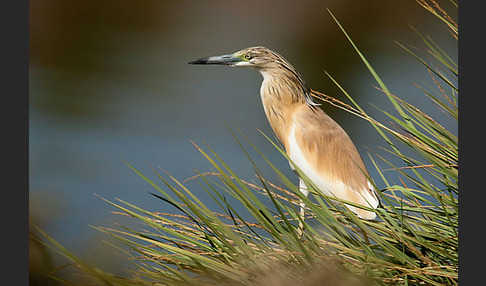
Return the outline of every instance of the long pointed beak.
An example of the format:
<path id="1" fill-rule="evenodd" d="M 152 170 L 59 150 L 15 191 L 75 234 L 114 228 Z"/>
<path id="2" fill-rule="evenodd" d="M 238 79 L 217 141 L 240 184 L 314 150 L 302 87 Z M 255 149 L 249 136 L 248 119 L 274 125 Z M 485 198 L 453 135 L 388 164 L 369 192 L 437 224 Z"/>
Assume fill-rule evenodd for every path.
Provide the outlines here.
<path id="1" fill-rule="evenodd" d="M 233 56 L 232 54 L 228 54 L 228 55 L 215 56 L 198 59 L 190 62 L 187 64 L 206 64 L 225 65 L 232 65 L 234 64 L 242 61 L 242 59 L 238 57 Z"/>

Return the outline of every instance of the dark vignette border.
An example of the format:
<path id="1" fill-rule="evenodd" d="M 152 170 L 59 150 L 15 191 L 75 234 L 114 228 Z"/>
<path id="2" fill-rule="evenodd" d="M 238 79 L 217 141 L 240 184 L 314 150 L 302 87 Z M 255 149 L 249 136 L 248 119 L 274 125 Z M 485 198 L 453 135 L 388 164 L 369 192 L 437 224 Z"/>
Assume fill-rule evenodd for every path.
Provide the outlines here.
<path id="1" fill-rule="evenodd" d="M 28 67 L 29 63 L 29 0 L 16 0 L 14 1 L 3 1 L 0 7 L 0 26 L 2 30 L 0 71 L 1 69 L 1 122 L 2 162 L 3 171 L 1 175 L 2 181 L 0 216 L 2 225 L 1 230 L 3 262 L 3 275 L 1 285 L 29 285 L 28 276 L 28 103 L 29 81 Z"/>
<path id="2" fill-rule="evenodd" d="M 484 3 L 480 1 L 459 1 L 459 7 L 459 88 L 459 186 L 460 190 L 459 207 L 459 257 L 460 262 L 459 271 L 459 280 L 461 285 L 469 285 L 482 284 L 484 269 L 484 233 L 484 196 L 485 192 L 484 187 L 485 170 L 484 155 L 484 133 L 486 129 L 486 123 L 483 100 L 485 96 L 484 86 L 480 84 L 485 82 L 484 59 Z"/>

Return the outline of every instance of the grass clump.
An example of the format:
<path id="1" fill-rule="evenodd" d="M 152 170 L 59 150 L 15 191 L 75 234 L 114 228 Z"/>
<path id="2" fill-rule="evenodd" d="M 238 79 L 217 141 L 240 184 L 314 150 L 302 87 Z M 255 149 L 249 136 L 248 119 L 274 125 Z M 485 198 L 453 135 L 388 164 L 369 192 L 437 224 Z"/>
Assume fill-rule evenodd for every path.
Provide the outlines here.
<path id="1" fill-rule="evenodd" d="M 314 96 L 368 121 L 387 144 L 384 149 L 399 160 L 399 165 L 381 155 L 369 156 L 384 188 L 378 190 L 382 206 L 375 210 L 356 205 L 354 206 L 377 212 L 378 221 L 362 221 L 342 205 L 345 201 L 331 200 L 316 189 L 310 181 L 305 180 L 312 190 L 309 198 L 303 196 L 291 179 L 286 176 L 254 146 L 249 144 L 264 160 L 280 179 L 281 187 L 265 179 L 239 138 L 235 136 L 254 168 L 259 184 L 250 183 L 239 177 L 223 159 L 213 150 L 193 144 L 212 166 L 214 172 L 198 174 L 195 178 L 219 207 L 220 211 L 211 210 L 181 181 L 169 175 L 163 175 L 155 171 L 160 182 L 155 182 L 130 165 L 134 172 L 154 187 L 154 197 L 177 208 L 177 213 L 152 212 L 122 200 L 104 200 L 121 213 L 145 225 L 143 230 L 99 226 L 95 228 L 116 239 L 131 258 L 136 268 L 131 277 L 118 277 L 85 264 L 46 234 L 39 230 L 46 243 L 67 257 L 98 284 L 115 285 L 265 285 L 367 285 L 375 284 L 408 285 L 458 285 L 458 138 L 435 119 L 392 93 L 333 14 L 329 12 L 375 80 L 379 89 L 392 104 L 394 110 L 383 112 L 392 123 L 386 124 L 373 119 L 331 75 L 326 73 L 352 104 L 348 104 L 314 90 Z M 414 57 L 429 71 L 436 90 L 430 90 L 420 87 L 426 97 L 442 111 L 442 115 L 458 121 L 458 108 L 457 65 L 431 38 L 416 31 L 433 62 L 429 62 L 402 43 L 397 43 L 402 50 Z M 445 24 L 445 28 L 457 41 L 458 35 L 457 25 L 436 1 L 416 0 L 419 4 Z M 302 221 L 298 216 L 299 198 L 306 203 L 306 219 Z M 299 221 L 305 225 L 305 232 L 301 238 L 297 231 Z M 390 170 L 401 184 L 390 184 Z M 266 137 L 282 155 L 287 156 L 280 146 Z M 229 198 L 237 203 L 229 203 Z"/>

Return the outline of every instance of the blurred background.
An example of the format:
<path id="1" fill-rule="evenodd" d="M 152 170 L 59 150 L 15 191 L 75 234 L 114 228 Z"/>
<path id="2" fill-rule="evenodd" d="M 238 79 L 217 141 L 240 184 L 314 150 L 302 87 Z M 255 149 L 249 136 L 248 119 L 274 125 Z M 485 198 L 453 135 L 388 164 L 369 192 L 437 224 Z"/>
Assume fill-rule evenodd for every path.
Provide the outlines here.
<path id="1" fill-rule="evenodd" d="M 148 0 L 140 1 L 111 0 L 84 1 L 50 0 L 31 0 L 30 5 L 30 57 L 29 140 L 30 214 L 31 220 L 80 257 L 115 271 L 120 268 L 122 259 L 115 259 L 118 254 L 100 242 L 104 236 L 88 225 L 108 225 L 121 222 L 121 218 L 110 213 L 113 209 L 93 194 L 109 199 L 120 198 L 150 210 L 175 211 L 148 194 L 153 189 L 123 163 L 128 161 L 149 177 L 156 179 L 153 169 L 160 168 L 182 180 L 195 174 L 193 170 L 210 171 L 209 163 L 191 146 L 190 139 L 201 145 L 208 144 L 242 177 L 256 182 L 251 165 L 227 128 L 239 129 L 287 175 L 295 179 L 284 159 L 256 130 L 273 135 L 264 115 L 259 96 L 261 77 L 255 70 L 220 67 L 187 65 L 188 61 L 201 57 L 231 52 L 250 46 L 263 45 L 280 53 L 298 69 L 310 87 L 345 101 L 344 97 L 323 72 L 328 71 L 373 117 L 384 118 L 373 105 L 386 109 L 389 104 L 377 89 L 377 85 L 326 10 L 330 8 L 394 94 L 417 105 L 430 114 L 441 116 L 414 83 L 432 88 L 429 75 L 417 61 L 399 49 L 394 40 L 409 44 L 416 51 L 427 57 L 423 44 L 409 25 L 430 36 L 455 58 L 457 53 L 456 42 L 445 33 L 442 26 L 413 0 L 389 1 L 315 0 L 297 1 L 175 1 Z M 380 184 L 366 153 L 383 153 L 379 146 L 385 146 L 367 122 L 324 103 L 323 109 L 340 123 L 354 141 L 373 177 Z M 47 266 L 42 255 L 34 246 L 31 251 L 31 259 Z M 255 155 L 256 162 L 270 179 L 278 180 Z M 195 193 L 205 197 L 197 182 L 191 181 L 189 185 Z M 457 127 L 446 121 L 442 123 L 455 132 Z"/>

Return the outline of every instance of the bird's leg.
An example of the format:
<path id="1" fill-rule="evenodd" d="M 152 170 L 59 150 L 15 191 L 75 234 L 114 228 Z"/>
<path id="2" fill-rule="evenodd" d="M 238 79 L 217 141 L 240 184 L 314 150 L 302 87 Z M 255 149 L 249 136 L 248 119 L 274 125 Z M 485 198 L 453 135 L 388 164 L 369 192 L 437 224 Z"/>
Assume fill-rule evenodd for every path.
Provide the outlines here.
<path id="1" fill-rule="evenodd" d="M 299 215 L 300 218 L 298 226 L 297 233 L 300 239 L 303 236 L 304 226 L 303 222 L 305 217 L 305 205 L 302 199 L 300 199 L 300 203 L 299 204 L 300 208 Z M 305 195 L 303 196 L 307 196 L 309 192 L 304 182 L 300 177 L 299 179 L 299 190 Z"/>

